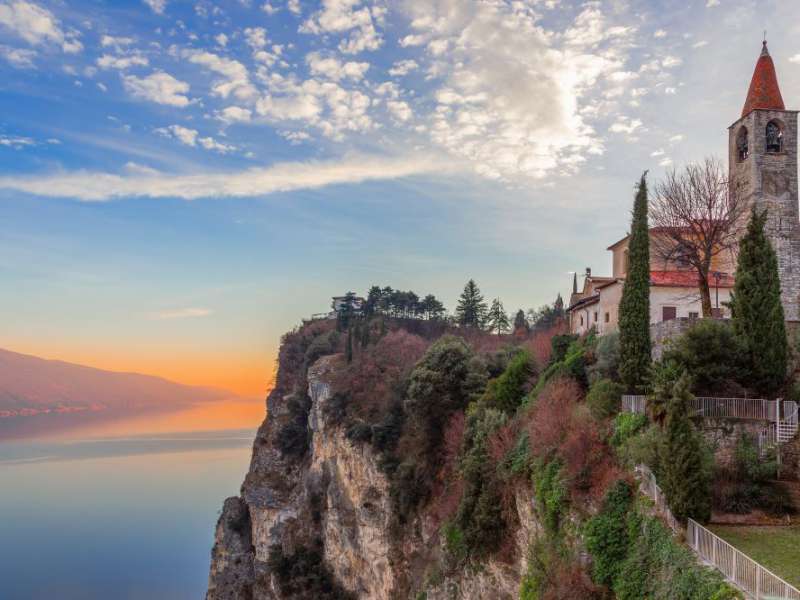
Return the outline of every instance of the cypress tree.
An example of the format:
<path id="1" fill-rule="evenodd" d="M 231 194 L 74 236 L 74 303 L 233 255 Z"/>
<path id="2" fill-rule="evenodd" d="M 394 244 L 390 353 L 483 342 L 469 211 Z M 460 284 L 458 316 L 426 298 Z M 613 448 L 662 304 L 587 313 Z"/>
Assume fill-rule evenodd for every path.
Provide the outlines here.
<path id="1" fill-rule="evenodd" d="M 650 272 L 647 181 L 645 172 L 639 182 L 633 208 L 630 239 L 628 248 L 629 256 L 627 273 L 619 308 L 620 356 L 620 376 L 628 391 L 639 391 L 647 381 L 651 361 L 650 318 Z"/>
<path id="2" fill-rule="evenodd" d="M 499 335 L 508 331 L 510 323 L 502 303 L 499 298 L 493 300 L 487 316 L 487 324 L 490 331 Z"/>
<path id="3" fill-rule="evenodd" d="M 659 460 L 660 472 L 660 480 L 671 511 L 675 518 L 683 522 L 690 517 L 701 522 L 709 520 L 711 509 L 711 475 L 705 459 L 702 439 L 689 419 L 689 403 L 692 397 L 689 390 L 691 382 L 689 376 L 684 372 L 673 384 L 667 409 L 666 422 Z"/>
<path id="4" fill-rule="evenodd" d="M 766 211 L 758 214 L 754 208 L 746 232 L 740 243 L 733 298 L 731 302 L 734 330 L 743 342 L 751 369 L 753 387 L 766 394 L 773 393 L 782 386 L 786 378 L 788 348 L 783 307 L 780 296 L 780 280 L 776 254 L 765 233 Z"/>
<path id="5" fill-rule="evenodd" d="M 347 336 L 345 354 L 346 352 L 346 360 L 348 364 L 352 362 L 353 356 L 353 328 L 349 327 Z"/>
<path id="6" fill-rule="evenodd" d="M 481 328 L 486 320 L 487 310 L 487 305 L 477 285 L 474 280 L 470 279 L 465 286 L 463 291 L 459 299 L 455 314 L 458 323 L 462 326 Z"/>

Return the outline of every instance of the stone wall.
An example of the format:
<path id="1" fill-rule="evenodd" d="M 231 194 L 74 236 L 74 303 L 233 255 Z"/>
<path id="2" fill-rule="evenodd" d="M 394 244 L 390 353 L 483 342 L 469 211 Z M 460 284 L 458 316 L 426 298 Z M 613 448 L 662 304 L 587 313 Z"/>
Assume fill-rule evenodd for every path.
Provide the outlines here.
<path id="1" fill-rule="evenodd" d="M 713 419 L 708 417 L 695 421 L 714 452 L 715 464 L 719 466 L 732 467 L 734 459 L 734 450 L 739 439 L 744 435 L 748 435 L 757 443 L 759 433 L 768 425 L 769 421 L 761 421 L 723 418 Z"/>
<path id="2" fill-rule="evenodd" d="M 663 354 L 665 345 L 668 340 L 681 335 L 697 322 L 697 319 L 691 319 L 687 317 L 683 317 L 651 324 L 650 329 L 652 352 L 652 359 L 655 361 L 660 360 Z"/>

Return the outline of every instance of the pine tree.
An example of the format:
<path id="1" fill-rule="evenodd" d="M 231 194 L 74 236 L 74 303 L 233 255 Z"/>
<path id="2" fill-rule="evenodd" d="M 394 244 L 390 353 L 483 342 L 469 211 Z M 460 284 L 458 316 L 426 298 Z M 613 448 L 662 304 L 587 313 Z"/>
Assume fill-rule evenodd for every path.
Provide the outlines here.
<path id="1" fill-rule="evenodd" d="M 650 317 L 650 273 L 647 181 L 645 172 L 641 177 L 634 203 L 629 246 L 629 264 L 619 309 L 620 353 L 620 376 L 628 391 L 639 391 L 646 383 L 651 362 Z"/>
<path id="2" fill-rule="evenodd" d="M 499 298 L 495 298 L 492 303 L 487 316 L 487 323 L 490 331 L 499 334 L 507 332 L 510 326 L 509 320 L 502 303 Z"/>
<path id="3" fill-rule="evenodd" d="M 765 234 L 766 212 L 759 214 L 753 209 L 745 236 L 741 239 L 732 303 L 734 330 L 743 342 L 751 368 L 753 386 L 765 394 L 773 393 L 782 386 L 786 378 L 788 349 L 784 313 L 780 295 L 780 281 L 776 253 Z"/>
<path id="4" fill-rule="evenodd" d="M 514 321 L 513 330 L 515 334 L 519 335 L 523 335 L 528 333 L 530 328 L 524 312 L 522 309 L 519 309 L 516 314 Z"/>
<path id="5" fill-rule="evenodd" d="M 462 326 L 481 328 L 486 320 L 487 306 L 482 295 L 474 280 L 470 279 L 465 286 L 463 291 L 459 299 L 455 314 L 458 324 Z"/>
<path id="6" fill-rule="evenodd" d="M 688 517 L 704 523 L 709 519 L 711 510 L 711 474 L 704 456 L 703 440 L 700 434 L 696 431 L 689 418 L 689 406 L 692 396 L 689 390 L 691 382 L 688 374 L 684 373 L 672 384 L 672 392 L 667 409 L 666 422 L 659 460 L 660 469 L 659 478 L 671 511 L 676 518 L 684 523 Z"/>

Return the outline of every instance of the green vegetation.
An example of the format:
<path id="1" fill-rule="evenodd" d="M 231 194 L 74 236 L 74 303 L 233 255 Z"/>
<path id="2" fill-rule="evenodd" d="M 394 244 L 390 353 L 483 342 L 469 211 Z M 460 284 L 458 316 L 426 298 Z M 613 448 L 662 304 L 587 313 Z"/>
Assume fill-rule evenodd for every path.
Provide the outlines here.
<path id="1" fill-rule="evenodd" d="M 740 242 L 734 291 L 731 303 L 734 329 L 743 342 L 750 365 L 751 380 L 754 387 L 765 394 L 773 393 L 784 384 L 787 371 L 788 349 L 783 309 L 780 297 L 780 281 L 776 254 L 765 232 L 766 212 L 760 214 L 753 210 L 746 234 Z"/>
<path id="2" fill-rule="evenodd" d="M 510 323 L 508 316 L 499 298 L 495 298 L 492 303 L 487 316 L 486 322 L 488 331 L 498 334 L 506 333 L 509 329 Z"/>
<path id="3" fill-rule="evenodd" d="M 631 439 L 642 431 L 647 426 L 648 422 L 647 417 L 641 414 L 625 413 L 621 413 L 616 416 L 614 422 L 613 433 L 610 442 L 615 448 L 619 448 L 626 444 Z"/>
<path id="4" fill-rule="evenodd" d="M 627 273 L 619 308 L 620 354 L 620 363 L 619 368 L 621 379 L 627 390 L 632 392 L 642 390 L 647 382 L 651 358 L 650 321 L 650 273 L 647 182 L 645 173 L 641 177 L 634 203 L 629 246 L 629 260 Z"/>
<path id="5" fill-rule="evenodd" d="M 307 452 L 309 444 L 308 416 L 311 405 L 311 401 L 306 393 L 295 393 L 288 401 L 287 406 L 289 417 L 287 421 L 277 434 L 277 445 L 283 455 L 298 459 L 303 457 Z"/>
<path id="6" fill-rule="evenodd" d="M 594 417 L 599 420 L 613 417 L 619 412 L 621 396 L 624 390 L 623 386 L 609 379 L 600 379 L 592 384 L 587 394 L 586 401 Z"/>
<path id="7" fill-rule="evenodd" d="M 474 280 L 470 279 L 465 286 L 457 305 L 455 313 L 456 322 L 461 326 L 479 328 L 483 327 L 486 320 L 487 312 L 487 306 L 479 289 Z"/>
<path id="8" fill-rule="evenodd" d="M 800 530 L 800 526 L 734 526 L 712 525 L 709 529 L 745 554 L 794 586 L 800 588 Z"/>
<path id="9" fill-rule="evenodd" d="M 523 350 L 515 354 L 499 377 L 490 381 L 482 401 L 486 406 L 495 408 L 512 416 L 522 402 L 523 398 L 530 388 L 531 379 L 534 373 L 533 359 L 527 351 Z"/>
<path id="10" fill-rule="evenodd" d="M 629 528 L 626 520 L 633 503 L 633 491 L 628 483 L 624 481 L 618 481 L 611 489 L 606 496 L 600 511 L 597 515 L 588 521 L 585 530 L 587 548 L 594 558 L 593 571 L 593 578 L 597 582 L 610 587 L 618 577 L 624 560 L 628 553 L 631 541 Z"/>
<path id="11" fill-rule="evenodd" d="M 281 545 L 272 545 L 270 549 L 267 563 L 271 572 L 276 576 L 282 596 L 286 598 L 313 598 L 321 600 L 355 600 L 355 596 L 340 586 L 335 582 L 332 574 L 323 561 L 321 546 L 297 548 L 292 554 L 285 554 Z"/>
<path id="12" fill-rule="evenodd" d="M 618 331 L 614 331 L 601 336 L 598 340 L 596 351 L 596 361 L 590 370 L 590 381 L 595 381 L 602 378 L 610 379 L 616 382 L 620 382 L 619 373 L 620 349 L 620 337 Z"/>
<path id="13" fill-rule="evenodd" d="M 568 508 L 569 494 L 565 484 L 562 472 L 562 464 L 557 458 L 548 462 L 539 462 L 535 464 L 533 478 L 535 495 L 545 530 L 549 534 L 555 536 L 558 532 L 561 525 L 562 519 Z"/>
<path id="14" fill-rule="evenodd" d="M 690 378 L 684 373 L 672 386 L 671 396 L 668 404 L 661 453 L 660 468 L 657 473 L 659 482 L 664 492 L 671 510 L 676 519 L 684 522 L 690 517 L 700 522 L 706 522 L 710 518 L 711 506 L 711 469 L 712 459 L 701 435 L 696 431 L 689 418 L 689 401 L 692 397 L 689 391 Z"/>
<path id="15" fill-rule="evenodd" d="M 663 357 L 664 362 L 673 363 L 688 373 L 692 378 L 692 390 L 699 395 L 740 397 L 745 395 L 741 390 L 748 382 L 746 352 L 743 344 L 729 322 L 711 320 L 700 320 L 683 335 L 671 341 Z"/>

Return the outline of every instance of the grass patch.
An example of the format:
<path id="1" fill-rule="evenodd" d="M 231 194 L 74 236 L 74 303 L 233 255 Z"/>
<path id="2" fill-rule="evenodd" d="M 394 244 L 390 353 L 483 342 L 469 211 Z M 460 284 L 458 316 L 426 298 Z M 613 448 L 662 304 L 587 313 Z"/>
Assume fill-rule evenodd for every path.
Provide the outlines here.
<path id="1" fill-rule="evenodd" d="M 800 588 L 800 526 L 729 526 L 715 525 L 708 528 L 745 554 L 794 586 Z"/>

